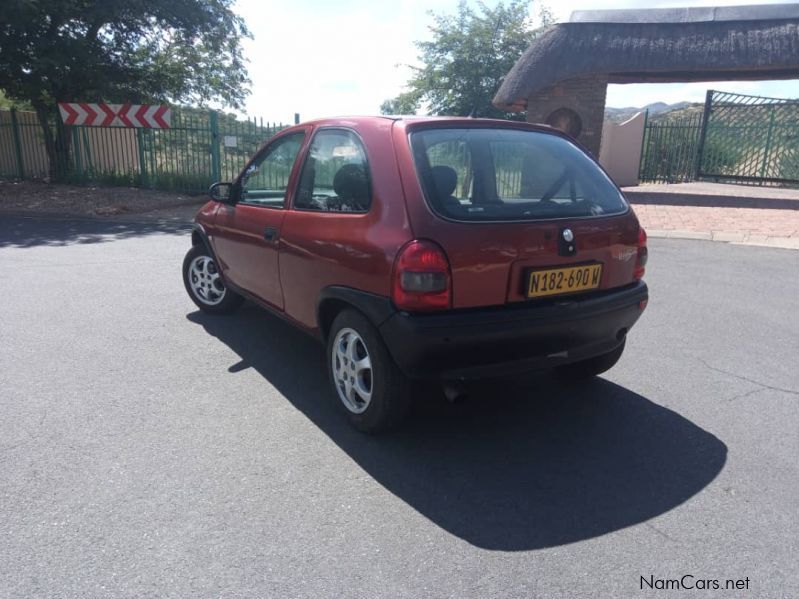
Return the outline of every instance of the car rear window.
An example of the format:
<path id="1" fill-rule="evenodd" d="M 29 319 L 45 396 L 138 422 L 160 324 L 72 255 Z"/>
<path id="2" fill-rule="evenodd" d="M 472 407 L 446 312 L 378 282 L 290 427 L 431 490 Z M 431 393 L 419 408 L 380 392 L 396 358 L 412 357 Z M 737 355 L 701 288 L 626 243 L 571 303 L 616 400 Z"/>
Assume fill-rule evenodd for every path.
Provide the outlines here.
<path id="1" fill-rule="evenodd" d="M 411 134 L 411 144 L 417 169 L 426 199 L 434 211 L 447 218 L 466 221 L 491 221 L 530 220 L 611 215 L 626 212 L 627 203 L 607 175 L 578 147 L 561 136 L 542 132 L 484 128 L 444 128 L 418 131 Z"/>

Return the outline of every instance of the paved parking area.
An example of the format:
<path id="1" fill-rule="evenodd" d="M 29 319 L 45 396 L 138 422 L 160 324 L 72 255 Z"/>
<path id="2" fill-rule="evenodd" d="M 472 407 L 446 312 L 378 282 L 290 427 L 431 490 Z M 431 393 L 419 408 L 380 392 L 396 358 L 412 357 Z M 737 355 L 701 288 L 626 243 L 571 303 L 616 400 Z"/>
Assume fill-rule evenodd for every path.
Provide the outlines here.
<path id="1" fill-rule="evenodd" d="M 648 184 L 625 188 L 624 193 L 632 203 L 642 223 L 652 237 L 662 237 L 709 240 L 794 249 L 799 249 L 799 189 L 795 189 L 697 182 L 677 184 Z"/>
<path id="2" fill-rule="evenodd" d="M 634 204 L 634 209 L 642 224 L 653 237 L 667 237 L 690 238 L 774 246 L 799 249 L 799 210 L 723 207 Z"/>
<path id="3" fill-rule="evenodd" d="M 605 597 L 674 596 L 670 592 L 641 590 L 641 578 L 748 579 L 749 590 L 735 596 L 794 597 L 799 584 L 796 562 L 799 534 L 799 375 L 798 252 L 683 240 L 652 239 L 648 279 L 653 297 L 618 366 L 591 386 L 561 388 L 544 376 L 478 385 L 465 405 L 452 406 L 429 397 L 418 403 L 406 428 L 388 437 L 368 438 L 349 429 L 331 407 L 318 344 L 252 305 L 231 317 L 208 317 L 196 311 L 181 286 L 180 263 L 189 241 L 180 224 L 15 219 L 0 219 L 0 519 L 0 597 L 330 597 Z M 722 592 L 695 592 L 696 596 L 733 596 Z"/>
<path id="4" fill-rule="evenodd" d="M 799 203 L 799 188 L 717 183 L 702 181 L 694 182 L 666 184 L 660 183 L 646 183 L 635 186 L 624 188 L 625 193 L 630 193 L 635 196 L 652 200 L 674 198 L 675 196 L 688 197 L 698 205 L 748 205 L 761 207 L 776 206 L 786 202 Z"/>

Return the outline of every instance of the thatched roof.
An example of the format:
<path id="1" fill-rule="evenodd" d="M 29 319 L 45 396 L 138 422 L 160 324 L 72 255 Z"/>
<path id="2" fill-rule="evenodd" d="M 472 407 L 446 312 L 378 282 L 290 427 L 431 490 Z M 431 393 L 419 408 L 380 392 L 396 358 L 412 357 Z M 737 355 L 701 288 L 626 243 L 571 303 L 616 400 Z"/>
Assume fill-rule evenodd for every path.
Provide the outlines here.
<path id="1" fill-rule="evenodd" d="M 610 83 L 707 81 L 738 79 L 776 79 L 799 78 L 799 4 L 686 9 L 586 11 L 574 13 L 570 22 L 555 25 L 536 39 L 507 75 L 492 103 L 500 109 L 523 110 L 531 94 L 567 79 L 587 74 L 607 74 Z"/>

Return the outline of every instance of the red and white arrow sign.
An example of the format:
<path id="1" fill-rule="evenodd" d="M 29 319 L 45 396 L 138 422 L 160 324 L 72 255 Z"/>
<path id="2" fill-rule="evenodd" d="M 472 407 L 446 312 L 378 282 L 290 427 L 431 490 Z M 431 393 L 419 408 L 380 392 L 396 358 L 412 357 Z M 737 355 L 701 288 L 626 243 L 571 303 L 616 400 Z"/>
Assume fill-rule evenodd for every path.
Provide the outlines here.
<path id="1" fill-rule="evenodd" d="M 171 128 L 171 108 L 165 105 L 145 105 L 90 103 L 59 103 L 58 106 L 64 125 L 76 125 L 110 127 L 161 128 Z"/>

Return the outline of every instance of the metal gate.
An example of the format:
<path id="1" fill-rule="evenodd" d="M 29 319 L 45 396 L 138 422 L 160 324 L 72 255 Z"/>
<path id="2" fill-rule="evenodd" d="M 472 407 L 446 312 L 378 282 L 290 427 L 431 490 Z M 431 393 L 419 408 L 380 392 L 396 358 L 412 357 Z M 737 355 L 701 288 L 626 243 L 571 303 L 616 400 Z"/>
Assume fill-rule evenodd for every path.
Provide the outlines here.
<path id="1" fill-rule="evenodd" d="M 639 177 L 642 182 L 658 182 L 673 183 L 700 180 L 768 185 L 799 185 L 799 100 L 778 99 L 708 90 L 703 112 L 675 117 L 648 121 L 645 128 Z"/>
<path id="2" fill-rule="evenodd" d="M 680 117 L 657 122 L 648 120 L 645 126 L 639 177 L 641 181 L 650 182 L 677 183 L 691 181 L 695 176 L 697 151 L 701 134 L 702 113 L 695 113 Z"/>
<path id="3" fill-rule="evenodd" d="M 704 121 L 699 144 L 697 178 L 722 181 L 783 184 L 799 184 L 799 100 L 788 100 L 728 93 L 710 90 L 707 95 Z"/>

